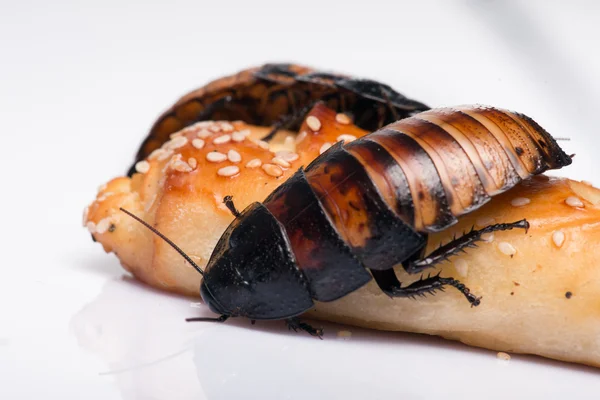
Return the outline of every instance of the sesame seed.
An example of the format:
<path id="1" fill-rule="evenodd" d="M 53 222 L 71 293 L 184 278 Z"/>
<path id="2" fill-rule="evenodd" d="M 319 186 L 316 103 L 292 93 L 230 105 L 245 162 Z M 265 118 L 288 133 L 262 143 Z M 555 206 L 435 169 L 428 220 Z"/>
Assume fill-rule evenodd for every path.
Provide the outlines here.
<path id="1" fill-rule="evenodd" d="M 232 125 L 228 122 L 222 122 L 220 126 L 223 131 L 226 132 L 232 132 L 234 129 L 233 125 Z"/>
<path id="2" fill-rule="evenodd" d="M 202 139 L 205 139 L 211 136 L 213 133 L 206 129 L 201 129 L 197 134 L 198 137 Z"/>
<path id="3" fill-rule="evenodd" d="M 188 143 L 188 141 L 187 137 L 183 136 L 179 136 L 174 138 L 165 144 L 165 148 L 169 150 L 174 150 L 180 148 L 184 146 Z"/>
<path id="4" fill-rule="evenodd" d="M 285 138 L 284 142 L 284 146 L 287 148 L 293 149 L 295 146 L 295 140 L 294 136 L 290 135 L 289 135 Z"/>
<path id="5" fill-rule="evenodd" d="M 148 156 L 148 160 L 153 160 L 158 158 L 168 152 L 168 151 L 162 148 L 160 148 L 155 150 Z"/>
<path id="6" fill-rule="evenodd" d="M 504 254 L 506 255 L 513 256 L 517 251 L 510 243 L 506 242 L 500 242 L 498 245 L 498 249 Z"/>
<path id="7" fill-rule="evenodd" d="M 572 207 L 576 207 L 580 208 L 584 207 L 584 203 L 577 197 L 573 196 L 569 196 L 565 201 L 566 204 Z"/>
<path id="8" fill-rule="evenodd" d="M 83 227 L 86 227 L 89 213 L 89 206 L 88 206 L 84 208 L 82 221 L 83 225 Z"/>
<path id="9" fill-rule="evenodd" d="M 558 230 L 560 231 L 555 231 L 552 235 L 552 239 L 557 248 L 563 247 L 562 246 L 565 240 L 565 235 L 562 231 Z"/>
<path id="10" fill-rule="evenodd" d="M 492 232 L 488 232 L 490 233 L 485 233 L 481 235 L 481 239 L 486 242 L 489 243 L 493 242 L 494 238 L 494 233 Z"/>
<path id="11" fill-rule="evenodd" d="M 269 149 L 269 145 L 266 141 L 260 140 L 259 140 L 255 143 L 261 148 L 267 150 Z"/>
<path id="12" fill-rule="evenodd" d="M 96 224 L 96 233 L 101 234 L 105 233 L 109 228 L 111 223 L 110 218 L 111 217 L 107 217 L 103 219 Z"/>
<path id="13" fill-rule="evenodd" d="M 264 164 L 263 166 L 262 164 L 262 169 L 269 175 L 275 177 L 279 177 L 284 174 L 283 173 L 283 172 L 279 166 L 271 164 Z"/>
<path id="14" fill-rule="evenodd" d="M 345 330 L 341 330 L 337 332 L 337 337 L 342 338 L 348 338 L 352 337 L 352 332 L 350 331 Z"/>
<path id="15" fill-rule="evenodd" d="M 206 154 L 206 160 L 210 162 L 217 163 L 223 162 L 223 161 L 227 160 L 228 156 L 224 154 L 216 151 L 214 151 Z"/>
<path id="16" fill-rule="evenodd" d="M 317 117 L 313 116 L 309 116 L 306 120 L 306 122 L 309 128 L 314 131 L 318 131 L 321 127 L 321 123 L 319 119 Z"/>
<path id="17" fill-rule="evenodd" d="M 196 158 L 192 157 L 188 159 L 188 163 L 191 168 L 194 169 L 197 167 L 197 162 Z"/>
<path id="18" fill-rule="evenodd" d="M 346 125 L 351 123 L 351 120 L 349 116 L 345 114 L 341 113 L 338 113 L 335 118 L 338 123 Z"/>
<path id="19" fill-rule="evenodd" d="M 137 162 L 135 166 L 135 170 L 139 173 L 140 173 L 144 174 L 148 172 L 150 168 L 150 164 L 147 161 L 143 160 L 138 162 Z"/>
<path id="20" fill-rule="evenodd" d="M 201 149 L 204 147 L 205 143 L 205 141 L 201 139 L 197 138 L 198 139 L 193 139 L 192 142 L 193 147 L 197 149 Z"/>
<path id="21" fill-rule="evenodd" d="M 162 152 L 157 158 L 158 161 L 163 161 L 169 158 L 173 155 L 173 151 L 169 150 L 165 150 L 163 154 Z"/>
<path id="22" fill-rule="evenodd" d="M 221 127 L 218 125 L 213 123 L 212 125 L 208 127 L 208 130 L 214 133 L 217 133 L 221 131 Z"/>
<path id="23" fill-rule="evenodd" d="M 239 133 L 246 137 L 250 136 L 251 134 L 251 130 L 249 129 L 243 129 L 245 130 L 240 130 Z"/>
<path id="24" fill-rule="evenodd" d="M 192 169 L 188 163 L 182 160 L 182 156 L 181 154 L 177 154 L 172 157 L 167 166 L 179 172 L 190 172 L 193 170 Z"/>
<path id="25" fill-rule="evenodd" d="M 498 352 L 497 354 L 497 358 L 504 361 L 509 361 L 511 358 L 512 357 L 508 354 L 504 352 Z"/>
<path id="26" fill-rule="evenodd" d="M 353 141 L 357 139 L 354 135 L 346 134 L 341 134 L 343 135 L 339 135 L 336 140 L 339 141 L 349 142 Z"/>
<path id="27" fill-rule="evenodd" d="M 246 136 L 240 132 L 233 132 L 231 135 L 232 140 L 235 142 L 241 142 L 245 140 Z"/>
<path id="28" fill-rule="evenodd" d="M 486 227 L 495 223 L 495 218 L 489 217 L 481 217 L 476 220 L 476 225 L 479 227 Z"/>
<path id="29" fill-rule="evenodd" d="M 229 143 L 231 139 L 231 136 L 228 134 L 226 134 L 216 138 L 213 140 L 213 144 L 217 145 Z"/>
<path id="30" fill-rule="evenodd" d="M 247 169 L 248 168 L 257 168 L 261 166 L 262 165 L 262 161 L 260 159 L 256 158 L 251 160 L 245 165 Z"/>
<path id="31" fill-rule="evenodd" d="M 296 142 L 296 144 L 298 144 L 304 140 L 307 136 L 308 135 L 306 131 L 302 131 L 297 135 L 295 140 Z"/>
<path id="32" fill-rule="evenodd" d="M 292 162 L 298 160 L 299 156 L 297 153 L 289 151 L 282 150 L 275 153 L 276 157 L 278 157 L 288 162 Z"/>
<path id="33" fill-rule="evenodd" d="M 184 130 L 173 133 L 170 135 L 170 139 L 173 139 L 182 135 L 186 130 L 185 128 Z"/>
<path id="34" fill-rule="evenodd" d="M 87 222 L 86 226 L 89 232 L 93 234 L 96 230 L 96 224 L 92 221 L 88 221 L 90 222 Z"/>
<path id="35" fill-rule="evenodd" d="M 456 260 L 453 263 L 458 275 L 462 277 L 466 277 L 468 273 L 468 268 L 469 268 L 467 263 L 464 259 L 460 258 Z"/>
<path id="36" fill-rule="evenodd" d="M 229 160 L 230 161 L 234 163 L 239 163 L 242 159 L 240 153 L 232 149 L 228 151 L 227 156 Z"/>
<path id="37" fill-rule="evenodd" d="M 102 192 L 104 193 L 95 200 L 98 202 L 102 202 L 108 198 L 109 197 L 110 197 L 115 193 L 111 192 Z"/>
<path id="38" fill-rule="evenodd" d="M 275 157 L 270 161 L 273 163 L 280 166 L 285 168 L 289 168 L 291 165 L 290 163 L 279 157 Z"/>
<path id="39" fill-rule="evenodd" d="M 320 154 L 322 154 L 330 148 L 332 147 L 332 144 L 327 142 L 322 145 L 319 151 Z"/>
<path id="40" fill-rule="evenodd" d="M 522 197 L 518 197 L 511 200 L 511 205 L 515 207 L 521 207 L 529 204 L 532 201 L 528 198 Z"/>
<path id="41" fill-rule="evenodd" d="M 229 177 L 236 175 L 240 172 L 239 168 L 236 166 L 225 166 L 227 167 L 220 168 L 217 172 L 218 176 Z"/>

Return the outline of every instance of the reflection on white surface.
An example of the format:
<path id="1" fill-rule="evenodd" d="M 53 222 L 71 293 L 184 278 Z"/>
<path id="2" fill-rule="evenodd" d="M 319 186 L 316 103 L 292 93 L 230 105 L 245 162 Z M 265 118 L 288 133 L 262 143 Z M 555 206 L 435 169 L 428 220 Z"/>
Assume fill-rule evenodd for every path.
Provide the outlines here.
<path id="1" fill-rule="evenodd" d="M 106 369 L 98 371 L 100 379 L 114 379 L 124 399 L 262 399 L 266 400 L 345 399 L 384 399 L 483 398 L 487 399 L 526 398 L 583 398 L 592 391 L 600 391 L 600 372 L 595 369 L 515 354 L 509 362 L 498 360 L 495 352 L 473 348 L 431 337 L 416 335 L 371 331 L 325 323 L 326 336 L 322 341 L 300 333 L 288 332 L 282 322 L 259 322 L 252 327 L 248 320 L 240 319 L 223 324 L 200 323 L 190 324 L 184 322 L 184 318 L 193 315 L 209 315 L 205 307 L 191 307 L 195 300 L 157 292 L 130 279 L 115 279 L 108 282 L 98 297 L 74 316 L 70 325 L 81 347 L 96 354 L 106 362 Z M 335 334 L 343 328 L 353 332 L 351 338 L 341 339 Z"/>

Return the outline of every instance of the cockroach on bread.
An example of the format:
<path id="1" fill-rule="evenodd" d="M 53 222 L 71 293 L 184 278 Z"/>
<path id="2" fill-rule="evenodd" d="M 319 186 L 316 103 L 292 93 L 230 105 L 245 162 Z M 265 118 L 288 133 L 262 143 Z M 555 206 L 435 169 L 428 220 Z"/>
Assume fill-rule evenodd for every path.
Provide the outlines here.
<path id="1" fill-rule="evenodd" d="M 159 148 L 168 141 L 171 134 L 199 121 L 208 120 L 240 120 L 250 124 L 264 126 L 275 125 L 270 135 L 282 128 L 296 128 L 310 108 L 318 101 L 324 101 L 329 107 L 353 116 L 355 124 L 366 130 L 373 131 L 387 124 L 415 113 L 429 109 L 426 105 L 406 97 L 384 84 L 375 81 L 350 77 L 338 74 L 324 72 L 293 64 L 267 64 L 261 67 L 244 70 L 237 74 L 219 79 L 185 95 L 157 119 L 138 151 L 134 164 L 130 169 L 128 175 L 135 173 L 135 163 L 144 159 L 153 151 Z"/>
<path id="2" fill-rule="evenodd" d="M 320 337 L 321 331 L 297 320 L 298 316 L 313 307 L 315 300 L 326 302 L 334 301 L 358 289 L 374 278 L 381 291 L 392 297 L 416 297 L 452 286 L 462 293 L 472 306 L 480 305 L 480 299 L 456 279 L 439 275 L 424 277 L 403 287 L 392 268 L 400 263 L 408 273 L 419 274 L 476 243 L 486 233 L 517 228 L 528 230 L 527 220 L 495 224 L 466 233 L 429 254 L 424 254 L 428 233 L 444 230 L 457 222 L 457 218 L 480 207 L 494 196 L 510 189 L 522 180 L 551 169 L 570 165 L 571 159 L 548 133 L 529 117 L 518 113 L 484 106 L 464 106 L 430 110 L 392 124 L 345 145 L 339 142 L 316 159 L 305 169 L 300 169 L 262 202 L 253 203 L 239 214 L 229 197 L 224 200 L 236 217 L 220 238 L 204 272 L 169 240 L 171 245 L 204 276 L 199 292 L 209 308 L 221 316 L 214 319 L 198 318 L 190 320 L 224 321 L 230 317 L 246 317 L 252 320 L 285 319 L 292 329 L 301 329 Z"/>

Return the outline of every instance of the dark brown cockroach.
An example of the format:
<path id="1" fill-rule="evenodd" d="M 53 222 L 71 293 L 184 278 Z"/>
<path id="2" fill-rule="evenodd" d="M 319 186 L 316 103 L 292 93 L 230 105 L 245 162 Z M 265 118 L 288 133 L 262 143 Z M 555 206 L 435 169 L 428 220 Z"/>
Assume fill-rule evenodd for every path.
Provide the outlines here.
<path id="1" fill-rule="evenodd" d="M 356 125 L 370 132 L 394 121 L 428 109 L 426 105 L 403 96 L 388 86 L 375 81 L 354 78 L 337 74 L 318 72 L 306 67 L 290 64 L 267 64 L 261 67 L 248 69 L 235 75 L 219 79 L 184 96 L 158 118 L 140 147 L 136 157 L 136 162 L 144 159 L 168 140 L 171 134 L 198 121 L 207 120 L 240 120 L 253 125 L 268 126 L 275 125 L 271 134 L 282 128 L 296 128 L 310 108 L 318 101 L 324 101 L 330 108 L 353 115 Z M 136 171 L 133 165 L 128 174 L 130 176 Z"/>
<path id="2" fill-rule="evenodd" d="M 392 297 L 416 297 L 451 286 L 459 290 L 473 307 L 479 305 L 480 299 L 461 283 L 451 277 L 429 276 L 403 287 L 396 277 L 393 267 L 399 264 L 410 274 L 421 273 L 476 243 L 484 233 L 519 228 L 526 230 L 529 226 L 526 220 L 496 224 L 466 233 L 429 254 L 423 254 L 429 233 L 443 230 L 457 222 L 457 218 L 480 207 L 494 196 L 508 190 L 521 181 L 546 170 L 570 165 L 571 160 L 548 133 L 528 116 L 482 105 L 430 110 L 392 124 L 345 145 L 338 143 L 315 160 L 305 169 L 301 169 L 263 201 L 254 203 L 239 214 L 228 197 L 225 201 L 236 217 L 221 237 L 204 272 L 179 250 L 204 277 L 200 293 L 212 311 L 221 315 L 216 321 L 223 321 L 230 317 L 241 316 L 254 320 L 284 319 L 293 327 L 319 336 L 321 332 L 298 320 L 297 316 L 313 307 L 313 300 L 330 302 L 358 289 L 374 278 L 381 291 Z"/>

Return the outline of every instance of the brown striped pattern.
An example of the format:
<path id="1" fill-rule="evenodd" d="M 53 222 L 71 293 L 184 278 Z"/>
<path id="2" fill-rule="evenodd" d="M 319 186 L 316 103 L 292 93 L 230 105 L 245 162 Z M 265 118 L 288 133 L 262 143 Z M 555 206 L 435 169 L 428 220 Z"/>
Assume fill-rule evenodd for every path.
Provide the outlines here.
<path id="1" fill-rule="evenodd" d="M 405 222 L 422 232 L 442 230 L 456 222 L 456 218 L 480 207 L 493 196 L 509 189 L 522 180 L 546 170 L 569 165 L 571 161 L 549 134 L 529 117 L 509 111 L 485 106 L 460 106 L 462 107 L 433 109 L 394 123 L 346 146 L 347 151 L 358 160 L 391 210 Z"/>

